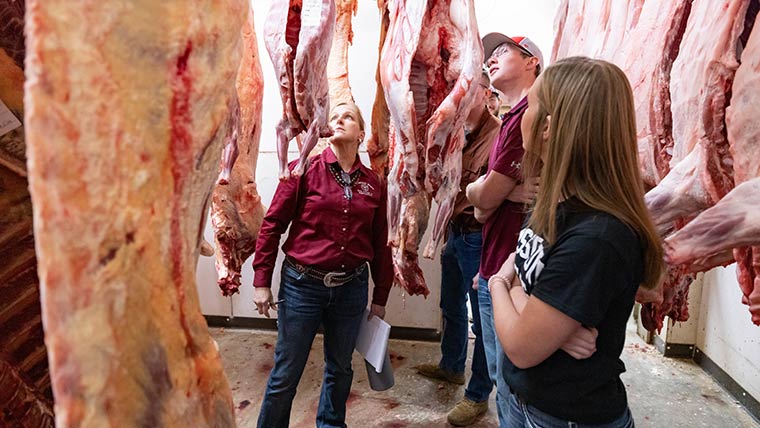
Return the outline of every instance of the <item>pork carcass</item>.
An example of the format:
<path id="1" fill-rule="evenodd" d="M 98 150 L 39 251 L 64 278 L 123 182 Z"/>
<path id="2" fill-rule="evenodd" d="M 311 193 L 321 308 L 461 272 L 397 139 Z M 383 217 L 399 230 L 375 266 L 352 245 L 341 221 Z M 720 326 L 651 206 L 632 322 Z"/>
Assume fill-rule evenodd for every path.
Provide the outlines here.
<path id="1" fill-rule="evenodd" d="M 218 275 L 218 283 L 223 295 L 228 296 L 239 291 L 242 265 L 253 254 L 257 237 L 265 212 L 256 184 L 256 169 L 261 131 L 263 94 L 263 79 L 253 21 L 253 11 L 249 10 L 248 17 L 242 31 L 243 53 L 236 81 L 237 102 L 231 120 L 222 163 L 222 170 L 212 195 L 211 217 L 216 246 L 216 259 L 215 264 Z"/>
<path id="2" fill-rule="evenodd" d="M 287 153 L 290 140 L 306 130 L 298 164 L 293 171 L 296 176 L 303 173 L 309 154 L 321 137 L 328 137 L 333 134 L 328 125 L 329 105 L 329 87 L 326 71 L 335 26 L 336 8 L 333 0 L 285 0 L 273 2 L 268 15 L 264 29 L 265 44 L 273 64 L 278 81 L 283 107 L 283 117 L 276 127 L 278 156 L 280 164 L 280 179 L 287 179 L 291 175 L 287 165 Z"/>
<path id="3" fill-rule="evenodd" d="M 0 101 L 8 108 L 18 121 L 14 125 L 19 125 L 23 118 L 24 52 L 24 17 L 25 5 L 23 0 L 0 0 Z M 23 124 L 0 136 L 0 165 L 4 166 L 21 176 L 26 176 L 26 163 L 24 133 Z"/>
<path id="4" fill-rule="evenodd" d="M 367 141 L 367 150 L 370 160 L 371 167 L 376 173 L 382 177 L 388 177 L 389 153 L 389 133 L 390 115 L 382 84 L 381 71 L 381 66 L 382 62 L 378 61 L 375 78 L 376 82 L 376 87 L 375 100 L 373 105 L 371 123 L 371 134 Z M 378 0 L 378 6 L 381 19 L 378 53 L 380 59 L 387 34 L 390 20 L 389 15 L 388 0 Z"/>
<path id="5" fill-rule="evenodd" d="M 30 189 L 33 203 L 35 241 L 41 290 L 42 312 L 58 428 L 103 427 L 234 427 L 233 401 L 217 347 L 200 312 L 195 277 L 199 247 L 213 183 L 216 176 L 240 57 L 240 33 L 246 14 L 246 2 L 201 0 L 158 2 L 151 0 L 89 2 L 86 7 L 75 7 L 67 0 L 27 1 L 25 114 Z"/>
<path id="6" fill-rule="evenodd" d="M 682 43 L 671 73 L 671 103 L 674 142 L 669 174 L 646 195 L 646 201 L 656 225 L 664 233 L 671 227 L 674 220 L 692 217 L 715 203 L 733 188 L 733 168 L 724 126 L 725 110 L 735 71 L 738 67 L 737 50 L 740 35 L 744 30 L 746 12 L 750 0 L 694 0 Z M 703 34 L 713 34 L 711 38 L 705 38 Z"/>

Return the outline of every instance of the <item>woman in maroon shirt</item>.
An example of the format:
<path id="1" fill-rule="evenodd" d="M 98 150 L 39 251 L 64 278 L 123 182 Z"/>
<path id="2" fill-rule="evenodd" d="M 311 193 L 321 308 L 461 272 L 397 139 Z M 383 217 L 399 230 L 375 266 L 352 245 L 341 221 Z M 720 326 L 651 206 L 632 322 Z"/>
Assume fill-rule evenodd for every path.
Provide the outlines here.
<path id="1" fill-rule="evenodd" d="M 334 131 L 329 147 L 321 154 L 311 159 L 302 177 L 293 177 L 279 184 L 258 236 L 254 261 L 254 301 L 260 314 L 269 316 L 269 309 L 278 310 L 278 337 L 272 369 L 258 419 L 258 428 L 288 427 L 292 402 L 318 328 L 322 324 L 324 332 L 325 371 L 316 422 L 317 427 L 345 427 L 345 410 L 353 375 L 351 361 L 361 320 L 368 302 L 368 264 L 375 284 L 370 313 L 383 318 L 393 275 L 390 249 L 387 245 L 386 184 L 373 172 L 362 164 L 357 149 L 365 137 L 363 117 L 354 103 L 341 103 L 331 111 L 330 125 Z M 277 303 L 272 297 L 271 284 L 281 235 L 287 230 L 290 225 L 288 237 L 282 248 L 286 256 L 281 268 L 281 280 Z"/>

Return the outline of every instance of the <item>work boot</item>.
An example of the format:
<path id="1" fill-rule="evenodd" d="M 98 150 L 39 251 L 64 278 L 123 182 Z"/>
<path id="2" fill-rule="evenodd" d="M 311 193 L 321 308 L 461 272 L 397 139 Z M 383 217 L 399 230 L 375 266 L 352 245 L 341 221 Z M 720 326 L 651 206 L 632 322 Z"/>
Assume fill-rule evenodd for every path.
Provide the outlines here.
<path id="1" fill-rule="evenodd" d="M 488 401 L 479 402 L 475 402 L 465 397 L 458 402 L 455 406 L 448 414 L 447 419 L 450 424 L 456 426 L 461 427 L 470 425 L 474 423 L 476 419 L 486 412 L 488 408 Z"/>
<path id="2" fill-rule="evenodd" d="M 442 369 L 437 364 L 423 364 L 415 367 L 417 369 L 418 373 L 426 377 L 447 382 L 458 385 L 463 385 L 465 382 L 465 378 L 464 373 L 455 373 Z"/>

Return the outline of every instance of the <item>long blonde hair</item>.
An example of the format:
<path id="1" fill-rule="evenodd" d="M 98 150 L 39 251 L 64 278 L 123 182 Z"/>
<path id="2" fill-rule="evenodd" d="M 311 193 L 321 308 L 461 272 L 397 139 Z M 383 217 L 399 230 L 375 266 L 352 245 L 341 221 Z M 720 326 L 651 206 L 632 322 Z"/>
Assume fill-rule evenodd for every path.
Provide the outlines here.
<path id="1" fill-rule="evenodd" d="M 638 161 L 634 105 L 631 87 L 624 73 L 615 64 L 583 57 L 572 57 L 561 60 L 544 71 L 536 91 L 538 105 L 534 106 L 536 114 L 530 134 L 523 137 L 543 154 L 543 163 L 535 153 L 526 152 L 524 171 L 525 176 L 534 176 L 540 169 L 541 185 L 528 225 L 551 244 L 555 242 L 557 209 L 558 201 L 573 196 L 587 206 L 611 214 L 636 231 L 644 247 L 644 277 L 642 288 L 652 288 L 658 285 L 664 268 L 662 245 L 644 202 L 644 192 Z M 550 119 L 548 140 L 541 144 L 541 138 L 546 128 L 547 115 Z"/>

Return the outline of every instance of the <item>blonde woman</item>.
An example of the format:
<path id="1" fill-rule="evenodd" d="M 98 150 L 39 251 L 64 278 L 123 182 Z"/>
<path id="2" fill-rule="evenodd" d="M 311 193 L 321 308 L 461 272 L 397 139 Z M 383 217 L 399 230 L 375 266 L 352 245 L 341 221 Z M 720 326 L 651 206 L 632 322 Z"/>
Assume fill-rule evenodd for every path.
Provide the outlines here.
<path id="1" fill-rule="evenodd" d="M 302 177 L 293 176 L 279 184 L 258 236 L 254 261 L 254 302 L 259 313 L 268 317 L 270 309 L 278 309 L 278 333 L 273 366 L 261 407 L 257 427 L 262 428 L 287 428 L 290 424 L 291 406 L 318 327 L 323 325 L 325 369 L 316 418 L 316 427 L 345 428 L 346 404 L 353 380 L 352 357 L 362 317 L 368 302 L 368 264 L 375 284 L 370 307 L 371 315 L 383 318 L 393 275 L 390 249 L 387 245 L 386 189 L 381 179 L 360 161 L 358 148 L 365 136 L 364 121 L 358 107 L 352 103 L 342 103 L 332 109 L 329 123 L 334 133 L 327 149 L 311 159 Z M 286 257 L 282 267 L 278 301 L 274 302 L 271 286 L 281 236 L 289 228 L 288 237 L 282 247 Z"/>
<path id="2" fill-rule="evenodd" d="M 535 205 L 519 237 L 517 248 L 497 274 L 490 277 L 489 286 L 493 301 L 496 332 L 506 355 L 500 372 L 510 389 L 508 427 L 593 427 L 618 428 L 634 426 L 620 374 L 626 369 L 620 357 L 624 345 L 626 326 L 638 287 L 651 289 L 659 282 L 663 268 L 661 244 L 644 203 L 642 185 L 638 167 L 633 100 L 630 86 L 624 73 L 615 65 L 602 61 L 576 57 L 562 60 L 545 70 L 529 92 L 528 105 L 522 123 L 526 155 L 524 168 L 526 176 L 541 175 L 541 184 Z M 579 360 L 560 348 L 579 327 L 594 328 L 598 333 L 591 357 Z"/>

